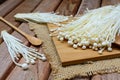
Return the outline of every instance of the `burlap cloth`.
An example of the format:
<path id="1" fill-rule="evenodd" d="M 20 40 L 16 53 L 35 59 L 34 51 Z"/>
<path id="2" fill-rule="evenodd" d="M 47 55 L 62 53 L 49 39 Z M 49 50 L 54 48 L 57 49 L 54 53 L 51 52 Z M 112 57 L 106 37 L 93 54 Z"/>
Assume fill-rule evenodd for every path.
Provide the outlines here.
<path id="1" fill-rule="evenodd" d="M 34 31 L 38 38 L 42 39 L 44 43 L 43 44 L 42 46 L 45 54 L 46 54 L 48 60 L 51 65 L 52 71 L 53 80 L 62 80 L 74 78 L 76 76 L 88 76 L 98 74 L 102 74 L 107 73 L 118 72 L 119 74 L 120 70 L 120 60 L 119 58 L 109 59 L 105 60 L 95 61 L 91 64 L 81 64 L 73 65 L 65 67 L 62 67 L 60 60 L 55 47 L 53 42 L 50 36 L 49 35 L 49 31 L 47 25 L 43 24 L 39 24 L 35 26 L 30 26 L 30 30 L 31 29 Z"/>

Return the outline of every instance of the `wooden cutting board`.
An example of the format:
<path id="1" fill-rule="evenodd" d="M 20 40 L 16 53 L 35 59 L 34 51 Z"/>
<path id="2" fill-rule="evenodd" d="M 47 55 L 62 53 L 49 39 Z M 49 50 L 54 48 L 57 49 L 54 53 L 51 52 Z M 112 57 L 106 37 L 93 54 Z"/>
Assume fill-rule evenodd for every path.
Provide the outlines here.
<path id="1" fill-rule="evenodd" d="M 52 38 L 58 53 L 63 66 L 65 66 L 75 64 L 82 63 L 88 61 L 92 61 L 111 58 L 118 57 L 120 57 L 120 46 L 113 46 L 113 51 L 111 52 L 104 51 L 102 55 L 98 54 L 98 52 L 96 51 L 94 51 L 90 49 L 83 50 L 80 48 L 75 49 L 68 45 L 66 41 L 61 42 L 59 41 L 58 40 L 56 37 L 54 37 Z M 57 26 L 52 24 L 48 24 L 49 29 L 57 27 Z M 119 38 L 117 41 L 118 45 L 120 45 L 119 43 L 120 43 L 120 37 L 116 37 Z"/>

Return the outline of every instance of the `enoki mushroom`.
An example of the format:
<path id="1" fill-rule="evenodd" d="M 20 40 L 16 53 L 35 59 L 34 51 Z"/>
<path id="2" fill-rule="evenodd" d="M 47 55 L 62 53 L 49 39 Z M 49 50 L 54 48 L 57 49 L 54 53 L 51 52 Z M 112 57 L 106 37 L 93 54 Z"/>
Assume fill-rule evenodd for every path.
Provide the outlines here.
<path id="1" fill-rule="evenodd" d="M 23 67 L 21 68 L 26 69 L 30 66 L 28 66 L 31 62 L 31 64 L 35 64 L 35 61 L 37 58 L 42 60 L 45 61 L 46 59 L 45 55 L 40 53 L 36 51 L 37 50 L 26 46 L 23 44 L 22 45 L 22 41 L 17 38 L 13 36 L 8 33 L 7 34 L 7 30 L 6 32 L 5 30 L 1 32 L 1 36 L 5 42 L 7 46 L 9 52 L 13 62 L 18 66 Z M 21 55 L 22 55 L 25 60 L 25 63 L 21 64 L 16 61 L 19 60 Z"/>
<path id="2" fill-rule="evenodd" d="M 58 40 L 62 41 L 67 40 L 68 44 L 72 46 L 72 47 L 76 49 L 76 48 L 81 47 L 82 49 L 91 48 L 101 54 L 105 49 L 106 49 L 111 52 L 112 50 L 112 43 L 116 42 L 115 41 L 115 39 L 116 35 L 120 34 L 120 13 L 119 15 L 120 9 L 120 5 L 116 5 L 118 6 L 107 6 L 100 8 L 92 10 L 88 10 L 83 16 L 81 16 L 75 20 L 57 29 L 58 34 L 57 36 Z"/>
<path id="3" fill-rule="evenodd" d="M 33 21 L 37 23 L 50 23 L 59 24 L 59 22 L 62 22 L 68 20 L 69 17 L 67 16 L 57 15 L 57 13 L 40 13 L 36 12 L 38 13 L 19 13 L 14 16 L 17 20 L 25 20 L 25 19 Z"/>

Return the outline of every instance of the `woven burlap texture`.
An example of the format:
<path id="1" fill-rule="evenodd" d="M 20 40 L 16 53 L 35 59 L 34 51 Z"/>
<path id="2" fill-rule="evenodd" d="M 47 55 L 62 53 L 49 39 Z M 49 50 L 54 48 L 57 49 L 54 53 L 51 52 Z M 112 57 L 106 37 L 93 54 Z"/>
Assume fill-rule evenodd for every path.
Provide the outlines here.
<path id="1" fill-rule="evenodd" d="M 47 25 L 43 24 L 38 24 L 36 25 L 30 26 L 30 29 L 34 29 L 33 30 L 37 36 L 38 38 L 42 39 L 43 43 L 42 47 L 43 47 L 44 52 L 46 55 L 48 60 L 51 65 L 52 71 L 53 80 L 62 80 L 74 78 L 76 76 L 85 76 L 97 74 L 102 74 L 106 73 L 117 72 L 119 73 L 120 71 L 120 60 L 119 58 L 104 60 L 99 61 L 95 61 L 91 64 L 85 63 L 87 64 L 81 64 L 73 65 L 65 67 L 62 67 L 60 60 L 58 55 L 54 44 L 51 37 L 49 35 L 49 31 Z"/>

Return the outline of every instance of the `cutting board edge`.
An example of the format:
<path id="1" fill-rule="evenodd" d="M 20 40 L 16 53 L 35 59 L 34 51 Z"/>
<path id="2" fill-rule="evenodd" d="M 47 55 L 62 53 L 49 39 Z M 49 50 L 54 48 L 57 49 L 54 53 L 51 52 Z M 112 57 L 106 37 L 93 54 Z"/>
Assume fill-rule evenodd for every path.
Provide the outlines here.
<path id="1" fill-rule="evenodd" d="M 119 53 L 115 55 L 114 54 L 112 55 L 106 56 L 109 58 L 105 58 L 107 57 L 105 56 L 100 57 L 90 58 L 79 60 L 75 60 L 67 62 L 69 61 L 62 61 L 62 66 L 65 67 L 71 65 L 79 64 L 84 63 L 88 61 L 97 61 L 111 59 L 116 58 L 120 58 L 120 53 Z M 61 60 L 61 59 L 60 58 L 60 60 Z"/>

